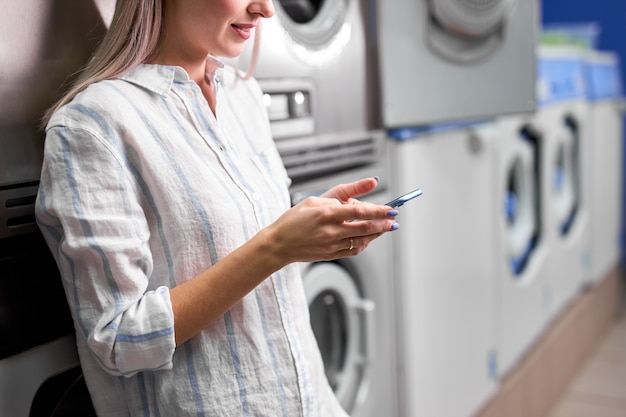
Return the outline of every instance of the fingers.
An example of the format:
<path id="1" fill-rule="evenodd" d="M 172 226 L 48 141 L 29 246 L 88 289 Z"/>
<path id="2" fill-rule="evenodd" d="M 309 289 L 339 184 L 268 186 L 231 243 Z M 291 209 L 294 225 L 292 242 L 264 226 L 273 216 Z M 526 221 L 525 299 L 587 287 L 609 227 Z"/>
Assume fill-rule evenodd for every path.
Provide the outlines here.
<path id="1" fill-rule="evenodd" d="M 399 213 L 398 210 L 385 206 L 364 202 L 352 205 L 348 204 L 340 204 L 334 199 L 317 198 L 305 203 L 314 206 L 324 213 L 318 213 L 318 227 L 327 227 L 328 235 L 333 242 L 346 241 L 332 246 L 337 250 L 345 250 L 345 248 L 366 246 L 372 240 L 384 233 L 398 229 L 400 225 L 394 220 Z M 349 240 L 359 238 L 356 244 Z M 368 237 L 370 237 L 365 243 L 364 240 Z"/>
<path id="2" fill-rule="evenodd" d="M 394 219 L 400 212 L 387 206 L 373 204 L 366 202 L 358 202 L 358 204 L 337 204 L 337 200 L 325 198 L 311 197 L 304 201 L 305 205 L 314 206 L 328 206 L 319 215 L 326 216 L 328 222 L 352 222 L 356 220 Z"/>
<path id="3" fill-rule="evenodd" d="M 379 205 L 366 202 L 360 202 L 353 204 L 343 204 L 336 199 L 319 197 L 309 197 L 295 206 L 302 210 L 313 210 L 318 221 L 322 223 L 334 223 L 338 224 L 358 220 L 392 219 L 400 213 L 395 209 L 388 206 Z"/>
<path id="4" fill-rule="evenodd" d="M 384 233 L 397 229 L 398 225 L 395 221 L 398 211 L 387 206 L 380 205 L 364 202 L 357 204 L 344 204 L 333 198 L 309 197 L 296 205 L 286 212 L 268 228 L 276 255 L 287 262 L 302 261 L 302 262 L 327 260 L 356 255 L 365 249 L 371 241 Z"/>

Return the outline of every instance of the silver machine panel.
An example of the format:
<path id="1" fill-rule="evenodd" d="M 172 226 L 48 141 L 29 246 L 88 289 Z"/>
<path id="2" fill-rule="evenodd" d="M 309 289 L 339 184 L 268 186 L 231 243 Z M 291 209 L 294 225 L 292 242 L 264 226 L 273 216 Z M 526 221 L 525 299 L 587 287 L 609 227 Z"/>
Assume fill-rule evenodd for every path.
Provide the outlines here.
<path id="1" fill-rule="evenodd" d="M 105 32 L 115 4 L 115 0 L 0 0 L 2 12 L 0 16 L 0 140 L 0 275 L 0 331 L 4 338 L 0 348 L 0 384 L 3 395 L 0 399 L 0 416 L 59 416 L 78 415 L 90 417 L 95 415 L 83 380 L 73 336 L 74 328 L 56 264 L 36 225 L 34 209 L 43 155 L 44 131 L 41 121 L 45 111 L 58 99 L 87 60 Z"/>
<path id="2" fill-rule="evenodd" d="M 253 42 L 247 43 L 240 58 L 225 60 L 244 71 L 250 71 L 259 82 L 264 92 L 275 140 L 288 172 L 294 182 L 307 181 L 323 175 L 376 163 L 382 158 L 384 137 L 373 132 L 381 127 L 376 116 L 377 92 L 372 86 L 375 75 L 375 58 L 368 43 L 367 5 L 361 0 L 275 0 L 274 4 L 276 13 L 272 18 L 263 21 L 257 30 L 258 44 L 258 59 L 253 53 Z"/>
<path id="3" fill-rule="evenodd" d="M 382 111 L 383 125 L 388 128 L 436 124 L 450 121 L 473 120 L 504 114 L 531 111 L 535 109 L 536 45 L 538 34 L 538 0 L 377 0 L 377 22 L 378 52 L 381 76 Z"/>
<path id="4" fill-rule="evenodd" d="M 0 93 L 1 108 L 0 113 L 0 239 L 34 231 L 34 201 L 42 163 L 44 134 L 41 119 L 46 109 L 51 106 L 69 84 L 75 74 L 86 61 L 106 30 L 101 13 L 101 9 L 93 1 L 75 0 L 26 0 L 17 2 L 3 0 L 0 30 Z"/>

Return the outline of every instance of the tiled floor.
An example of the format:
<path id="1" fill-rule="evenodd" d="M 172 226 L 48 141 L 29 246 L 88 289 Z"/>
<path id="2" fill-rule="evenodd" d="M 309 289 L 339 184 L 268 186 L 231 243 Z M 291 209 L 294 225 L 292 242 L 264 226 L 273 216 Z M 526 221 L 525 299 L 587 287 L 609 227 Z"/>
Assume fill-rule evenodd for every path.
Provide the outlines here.
<path id="1" fill-rule="evenodd" d="M 626 417 L 626 303 L 623 302 L 619 317 L 614 326 L 597 346 L 588 360 L 581 368 L 577 376 L 553 410 L 549 417 Z"/>

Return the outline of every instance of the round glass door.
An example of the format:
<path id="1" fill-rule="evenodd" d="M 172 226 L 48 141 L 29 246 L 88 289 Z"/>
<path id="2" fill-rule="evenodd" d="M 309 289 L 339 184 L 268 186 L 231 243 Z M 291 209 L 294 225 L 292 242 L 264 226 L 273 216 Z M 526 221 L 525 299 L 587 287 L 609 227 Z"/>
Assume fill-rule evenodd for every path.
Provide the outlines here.
<path id="1" fill-rule="evenodd" d="M 288 17 L 294 21 L 295 23 L 304 24 L 311 22 L 317 15 L 325 1 L 323 0 L 279 0 L 278 3 L 282 6 Z"/>
<path id="2" fill-rule="evenodd" d="M 275 4 L 276 14 L 285 32 L 288 41 L 288 45 L 293 53 L 304 62 L 311 65 L 320 66 L 338 56 L 344 49 L 351 37 L 351 24 L 346 20 L 350 1 L 356 0 L 279 0 Z"/>
<path id="3" fill-rule="evenodd" d="M 321 262 L 310 265 L 304 272 L 303 281 L 310 312 L 311 325 L 323 358 L 327 378 L 339 401 L 346 411 L 350 412 L 358 401 L 359 395 L 364 393 L 367 368 L 371 353 L 372 319 L 369 315 L 373 310 L 373 302 L 362 297 L 353 276 L 339 264 L 331 262 Z"/>
<path id="4" fill-rule="evenodd" d="M 578 210 L 578 194 L 580 178 L 577 167 L 578 151 L 578 144 L 577 125 L 573 122 L 565 120 L 563 128 L 558 132 L 556 153 L 553 157 L 552 175 L 553 199 L 553 206 L 556 217 L 560 235 L 564 236 L 568 234 L 575 220 Z"/>
<path id="5" fill-rule="evenodd" d="M 431 12 L 441 26 L 445 27 L 449 32 L 458 34 L 459 36 L 481 38 L 489 35 L 504 23 L 505 19 L 510 12 L 516 0 L 430 0 Z"/>
<path id="6" fill-rule="evenodd" d="M 535 154 L 537 142 L 523 133 L 516 140 L 515 155 L 511 158 L 505 174 L 504 207 L 503 211 L 505 222 L 510 268 L 515 277 L 522 274 L 535 247 L 539 228 L 539 205 L 537 197 L 539 186 L 536 166 L 538 162 Z"/>
<path id="7" fill-rule="evenodd" d="M 430 16 L 428 30 L 426 38 L 431 49 L 441 57 L 452 62 L 468 64 L 477 62 L 487 58 L 497 51 L 504 39 L 503 28 L 505 27 L 507 18 L 513 9 L 516 0 L 422 0 L 427 1 Z"/>
<path id="8" fill-rule="evenodd" d="M 347 347 L 347 313 L 345 304 L 340 294 L 333 290 L 322 290 L 309 304 L 312 328 L 316 338 L 324 363 L 326 375 L 333 390 L 336 390 L 341 380 L 342 372 L 345 366 Z"/>

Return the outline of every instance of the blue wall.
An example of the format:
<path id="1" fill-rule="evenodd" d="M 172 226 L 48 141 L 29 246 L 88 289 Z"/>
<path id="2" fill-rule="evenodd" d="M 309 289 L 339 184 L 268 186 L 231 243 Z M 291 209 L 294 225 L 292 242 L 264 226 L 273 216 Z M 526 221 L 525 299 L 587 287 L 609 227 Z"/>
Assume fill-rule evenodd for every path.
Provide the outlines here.
<path id="1" fill-rule="evenodd" d="M 594 22 L 600 25 L 600 32 L 598 42 L 598 49 L 618 52 L 620 59 L 622 85 L 626 87 L 626 29 L 626 0 L 542 0 L 542 23 L 548 24 L 553 23 L 585 23 Z M 622 267 L 626 266 L 626 251 L 624 227 L 626 223 L 626 191 L 624 195 L 622 218 Z M 624 149 L 626 162 L 626 145 Z M 623 181 L 626 185 L 626 174 Z"/>
<path id="2" fill-rule="evenodd" d="M 542 19 L 543 23 L 595 22 L 601 25 L 601 31 L 599 37 L 599 49 L 611 50 L 619 53 L 621 58 L 622 81 L 626 72 L 626 32 L 626 0 L 542 0 Z"/>

